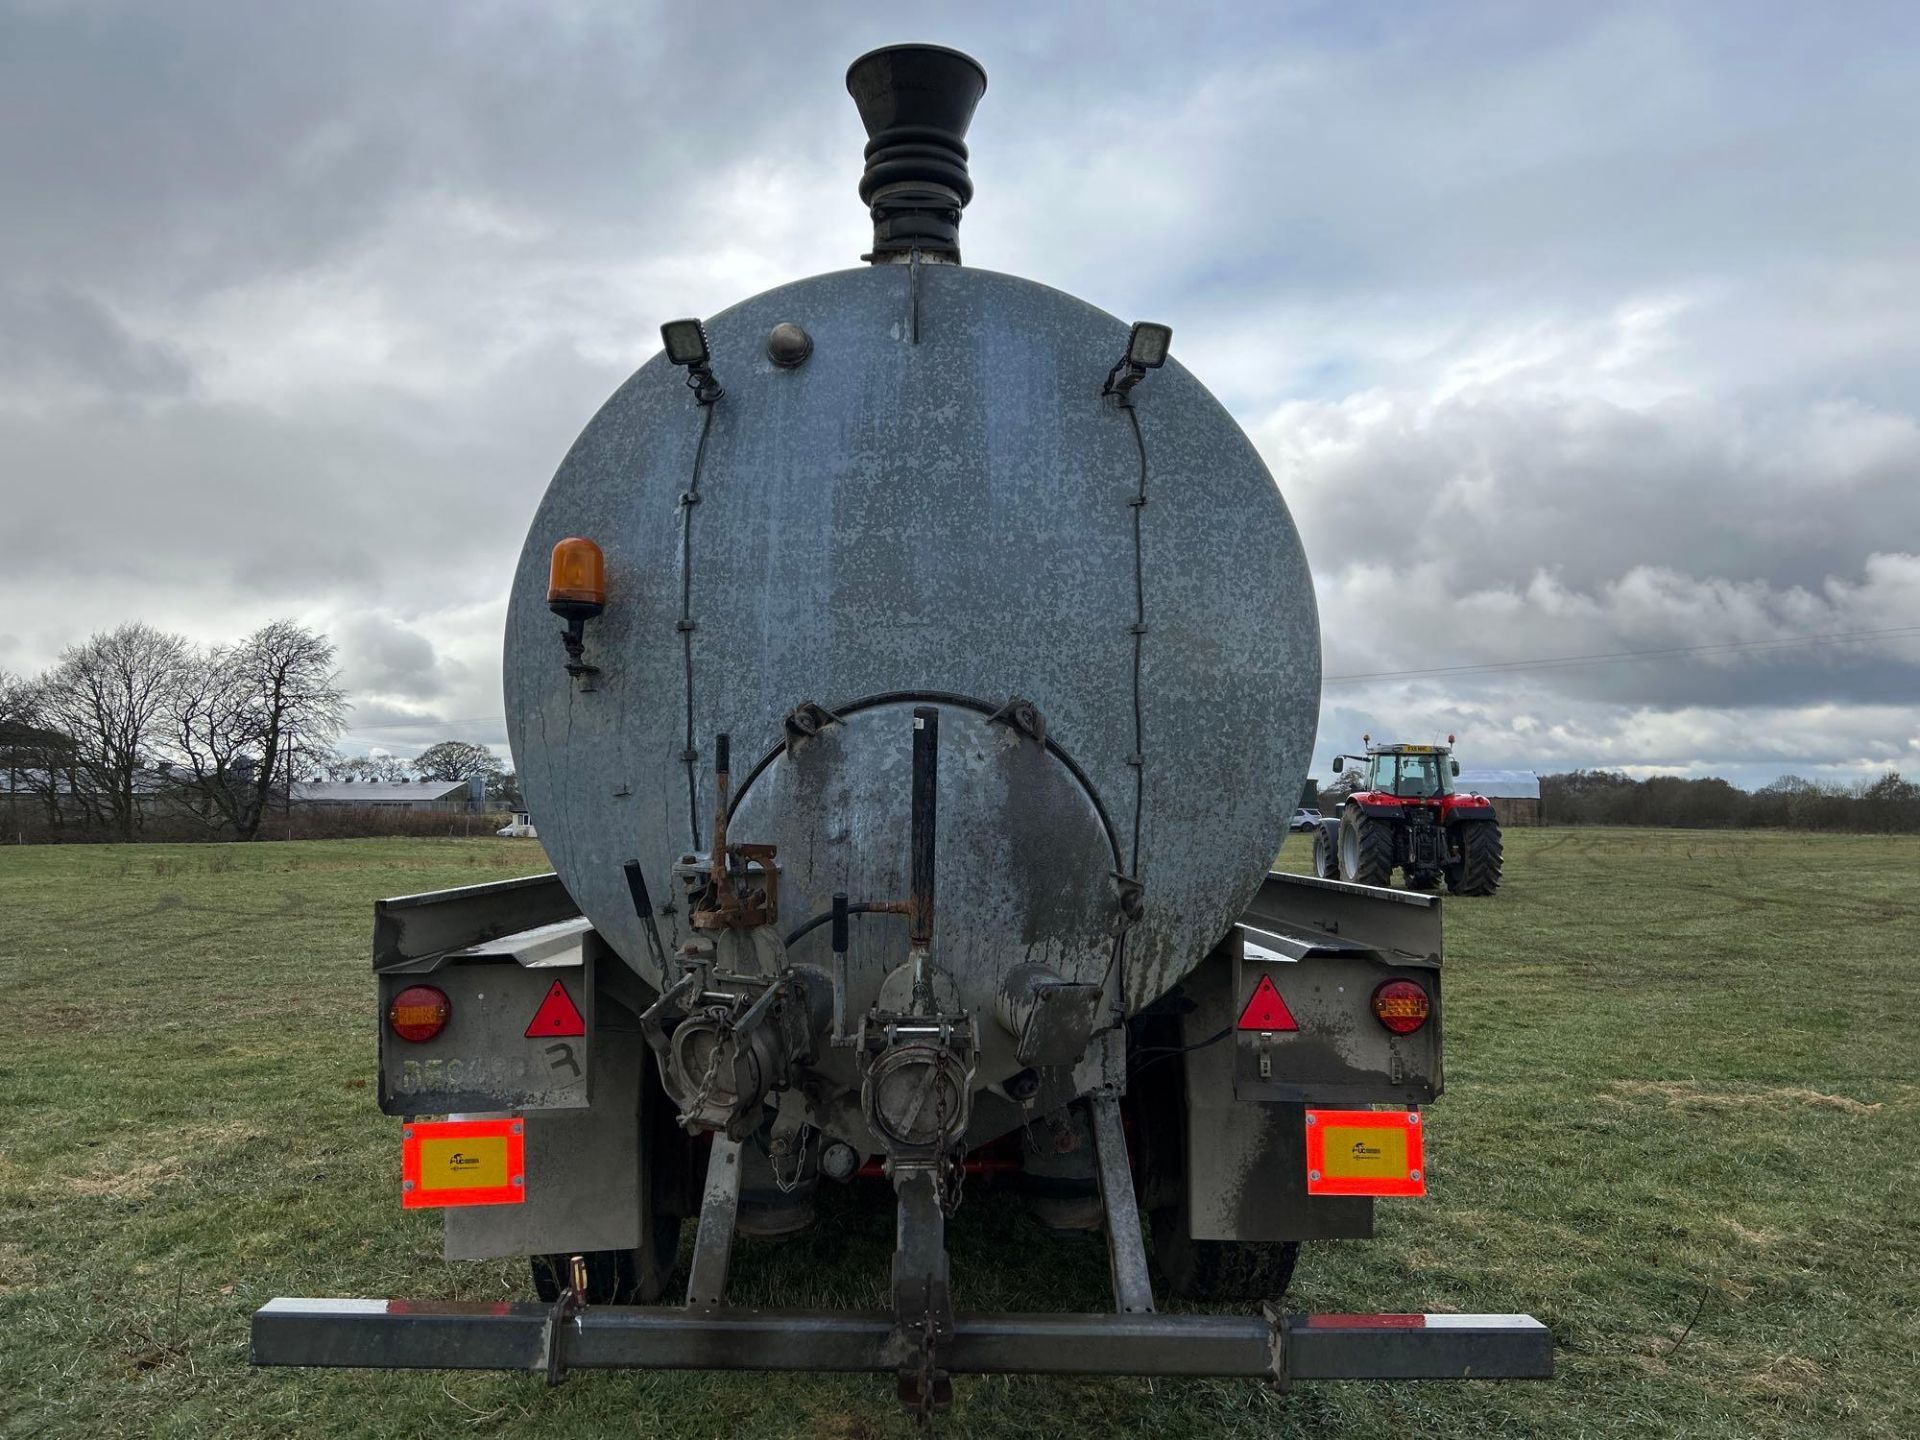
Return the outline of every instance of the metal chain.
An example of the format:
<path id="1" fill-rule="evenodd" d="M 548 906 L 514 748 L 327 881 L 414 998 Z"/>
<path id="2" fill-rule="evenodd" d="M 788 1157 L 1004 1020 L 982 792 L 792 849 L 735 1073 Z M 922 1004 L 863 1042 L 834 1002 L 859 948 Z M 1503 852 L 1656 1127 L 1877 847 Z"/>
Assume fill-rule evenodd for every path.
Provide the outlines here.
<path id="1" fill-rule="evenodd" d="M 942 1067 L 936 1065 L 932 1070 L 936 1096 L 936 1133 L 942 1150 L 936 1173 L 936 1192 L 943 1214 L 950 1218 L 957 1210 L 960 1200 L 960 1182 L 964 1177 L 964 1165 L 955 1163 L 948 1135 L 949 1108 Z"/>
<path id="2" fill-rule="evenodd" d="M 710 1053 L 710 1059 L 704 1075 L 687 1105 L 683 1108 L 681 1118 L 684 1125 L 689 1118 L 696 1120 L 708 1101 L 712 1085 L 716 1080 L 723 1040 L 729 1032 L 717 1029 L 714 1045 Z"/>
<path id="3" fill-rule="evenodd" d="M 961 1204 L 965 1178 L 965 1145 L 963 1136 L 957 1139 L 951 1150 L 942 1160 L 942 1210 L 949 1218 L 956 1213 Z M 937 1098 L 941 1135 L 944 1139 L 946 1132 L 946 1096 L 943 1088 Z M 971 1090 L 977 1067 L 970 1063 L 964 1071 L 960 1083 L 964 1092 Z"/>
<path id="4" fill-rule="evenodd" d="M 794 1133 L 792 1143 L 794 1158 L 791 1179 L 781 1176 L 779 1156 L 769 1149 L 768 1154 L 771 1172 L 777 1188 L 783 1194 L 792 1194 L 799 1186 L 802 1179 L 806 1150 L 805 1142 L 807 1134 L 815 1128 L 809 1123 L 803 1123 Z"/>

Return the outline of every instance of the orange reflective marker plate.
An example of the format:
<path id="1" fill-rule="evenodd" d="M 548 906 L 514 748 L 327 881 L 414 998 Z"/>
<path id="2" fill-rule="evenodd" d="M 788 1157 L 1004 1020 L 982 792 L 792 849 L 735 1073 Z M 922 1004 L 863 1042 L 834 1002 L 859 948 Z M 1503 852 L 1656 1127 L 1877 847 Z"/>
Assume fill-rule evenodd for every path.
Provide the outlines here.
<path id="1" fill-rule="evenodd" d="M 525 1196 L 524 1121 L 519 1119 L 433 1122 L 410 1122 L 404 1127 L 402 1159 L 403 1209 L 523 1203 Z"/>
<path id="2" fill-rule="evenodd" d="M 1427 1192 L 1421 1115 L 1412 1111 L 1336 1110 L 1309 1109 L 1306 1113 L 1307 1192 L 1311 1195 L 1350 1196 L 1421 1196 Z"/>

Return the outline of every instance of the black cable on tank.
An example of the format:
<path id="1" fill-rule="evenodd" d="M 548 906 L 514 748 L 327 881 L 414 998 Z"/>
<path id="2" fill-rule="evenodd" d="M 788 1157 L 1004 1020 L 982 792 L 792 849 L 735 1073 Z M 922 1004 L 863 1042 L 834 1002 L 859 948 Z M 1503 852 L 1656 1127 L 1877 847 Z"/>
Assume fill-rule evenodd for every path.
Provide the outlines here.
<path id="1" fill-rule="evenodd" d="M 715 407 L 703 404 L 701 431 L 696 450 L 689 489 L 681 497 L 682 525 L 681 545 L 682 605 L 679 628 L 683 642 L 685 711 L 685 736 L 683 754 L 687 780 L 691 847 L 697 851 L 701 844 L 695 763 L 698 757 L 694 741 L 694 693 L 692 649 L 694 625 L 691 614 L 692 562 L 690 533 L 693 507 L 699 503 L 699 484 Z"/>
<path id="2" fill-rule="evenodd" d="M 1133 662 L 1132 693 L 1134 730 L 1134 751 L 1132 757 L 1136 786 L 1129 873 L 1138 876 L 1144 800 L 1144 715 L 1142 691 L 1143 648 L 1146 632 L 1144 592 L 1143 514 L 1147 501 L 1147 455 L 1138 415 L 1129 397 L 1123 394 L 1117 397 L 1128 418 L 1139 461 L 1138 489 L 1135 498 L 1129 502 L 1133 511 L 1134 567 L 1136 614 L 1131 630 L 1133 638 Z"/>

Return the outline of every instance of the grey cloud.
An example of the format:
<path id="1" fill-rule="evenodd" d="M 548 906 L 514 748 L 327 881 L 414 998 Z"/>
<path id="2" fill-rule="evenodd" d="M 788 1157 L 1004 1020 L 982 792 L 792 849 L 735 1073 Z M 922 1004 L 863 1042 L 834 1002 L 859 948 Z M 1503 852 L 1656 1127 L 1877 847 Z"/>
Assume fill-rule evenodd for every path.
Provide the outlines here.
<path id="1" fill-rule="evenodd" d="M 1446 403 L 1368 395 L 1332 406 L 1292 405 L 1261 432 L 1315 560 L 1332 675 L 1859 632 L 1920 621 L 1920 558 L 1881 547 L 1920 544 L 1920 434 L 1910 418 L 1827 401 L 1756 417 L 1726 406 L 1658 405 L 1643 411 L 1567 399 Z M 1568 695 L 1640 703 L 1764 704 L 1826 696 L 1869 702 L 1920 696 L 1920 649 L 1909 640 L 1556 671 L 1551 682 Z"/>
<path id="2" fill-rule="evenodd" d="M 99 300 L 61 287 L 34 292 L 8 286 L 0 294 L 0 407 L 15 408 L 32 402 L 111 397 L 120 400 L 168 399 L 185 395 L 191 383 L 191 369 L 176 349 L 164 341 L 134 336 Z"/>
<path id="3" fill-rule="evenodd" d="M 1453 733 L 1463 766 L 1529 768 L 1541 773 L 1578 768 L 1611 768 L 1636 773 L 1717 774 L 1753 787 L 1787 773 L 1846 783 L 1873 778 L 1889 769 L 1920 770 L 1920 719 L 1911 706 L 1803 705 L 1726 710 L 1709 706 L 1657 707 L 1571 700 L 1523 679 L 1494 679 L 1465 694 L 1451 694 L 1427 682 L 1382 686 L 1366 697 L 1328 697 L 1315 764 L 1322 777 L 1334 752 L 1357 750 L 1364 732 L 1381 739 L 1434 740 Z"/>
<path id="4" fill-rule="evenodd" d="M 415 709 L 376 699 L 361 699 L 356 701 L 352 716 L 352 732 L 357 735 L 395 736 L 441 734 L 448 724 L 437 711 L 429 708 Z"/>

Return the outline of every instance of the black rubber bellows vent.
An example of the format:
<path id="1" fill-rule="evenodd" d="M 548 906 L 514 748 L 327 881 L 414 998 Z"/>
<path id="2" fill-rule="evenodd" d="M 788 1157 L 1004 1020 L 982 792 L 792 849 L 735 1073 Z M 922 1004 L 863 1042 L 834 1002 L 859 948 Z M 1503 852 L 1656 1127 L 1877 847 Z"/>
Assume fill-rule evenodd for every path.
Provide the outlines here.
<path id="1" fill-rule="evenodd" d="M 973 194 L 964 137 L 988 81 L 984 69 L 969 56 L 940 46 L 904 45 L 882 48 L 862 56 L 850 66 L 846 82 L 869 136 L 858 194 L 869 207 L 875 228 L 872 260 L 882 260 L 916 251 L 957 261 L 959 216 Z"/>

